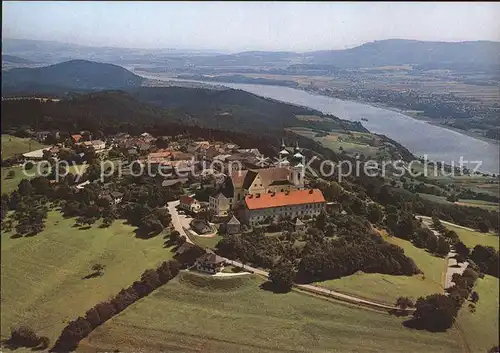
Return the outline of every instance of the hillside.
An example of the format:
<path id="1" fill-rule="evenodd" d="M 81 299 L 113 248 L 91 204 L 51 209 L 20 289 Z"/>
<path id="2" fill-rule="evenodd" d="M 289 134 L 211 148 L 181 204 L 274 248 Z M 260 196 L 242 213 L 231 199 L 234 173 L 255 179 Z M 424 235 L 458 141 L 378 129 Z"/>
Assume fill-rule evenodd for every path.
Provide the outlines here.
<path id="1" fill-rule="evenodd" d="M 59 87 L 63 90 L 75 90 L 119 89 L 129 87 L 139 86 L 144 80 L 144 79 L 119 66 L 114 65 L 83 60 L 74 60 L 44 67 L 32 68 L 23 68 L 13 69 L 2 73 L 2 87 L 3 91 L 12 92 L 24 92 L 28 91 L 49 92 L 54 90 L 54 87 Z"/>
<path id="2" fill-rule="evenodd" d="M 309 53 L 314 64 L 328 64 L 343 67 L 361 67 L 403 65 L 426 65 L 433 64 L 451 68 L 460 65 L 471 65 L 498 66 L 500 55 L 500 42 L 482 41 L 456 42 L 434 42 L 397 39 L 370 42 L 351 49 L 341 50 L 320 51 Z"/>
<path id="3" fill-rule="evenodd" d="M 315 115 L 324 116 L 321 112 L 308 108 L 288 104 L 261 97 L 244 91 L 231 89 L 223 90 L 197 89 L 178 87 L 142 87 L 129 91 L 138 100 L 169 110 L 175 115 L 184 117 L 196 122 L 202 126 L 220 129 L 268 133 L 274 130 L 282 131 L 284 127 L 297 126 L 311 127 L 325 130 L 335 129 L 359 131 L 368 131 L 358 123 L 342 120 L 330 115 L 320 121 L 306 121 L 298 119 L 298 115 Z"/>
<path id="4" fill-rule="evenodd" d="M 341 120 L 332 116 L 326 117 L 320 121 L 303 121 L 296 117 L 300 115 L 314 114 L 322 115 L 320 112 L 263 98 L 241 90 L 216 90 L 175 87 L 141 87 L 128 91 L 106 91 L 87 94 L 73 94 L 65 97 L 59 102 L 51 102 L 43 103 L 36 100 L 5 100 L 2 105 L 2 129 L 8 129 L 25 125 L 40 129 L 62 129 L 66 127 L 70 130 L 73 125 L 84 126 L 94 125 L 109 126 L 116 124 L 127 124 L 178 123 L 184 125 L 194 125 L 206 128 L 259 133 L 272 133 L 289 126 L 303 126 L 327 129 L 343 129 L 361 131 L 367 131 L 358 123 Z"/>
<path id="5" fill-rule="evenodd" d="M 154 49 L 144 50 L 140 49 L 93 47 L 46 41 L 10 39 L 2 39 L 3 53 L 21 57 L 28 57 L 33 61 L 51 63 L 76 59 L 94 60 L 122 64 L 154 64 L 160 67 L 179 68 L 232 68 L 237 67 L 251 71 L 260 66 L 280 70 L 295 65 L 326 65 L 332 68 L 353 68 L 398 65 L 411 65 L 422 68 L 446 68 L 450 69 L 481 68 L 498 69 L 500 53 L 500 42 L 484 41 L 452 42 L 438 42 L 397 39 L 381 40 L 363 44 L 354 48 L 339 50 L 325 50 L 301 53 L 295 52 L 252 51 L 230 54 L 220 54 L 208 52 L 183 51 L 171 49 Z"/>
<path id="6" fill-rule="evenodd" d="M 2 62 L 4 63 L 23 64 L 34 64 L 34 62 L 30 60 L 21 57 L 10 55 L 6 55 L 2 54 Z"/>

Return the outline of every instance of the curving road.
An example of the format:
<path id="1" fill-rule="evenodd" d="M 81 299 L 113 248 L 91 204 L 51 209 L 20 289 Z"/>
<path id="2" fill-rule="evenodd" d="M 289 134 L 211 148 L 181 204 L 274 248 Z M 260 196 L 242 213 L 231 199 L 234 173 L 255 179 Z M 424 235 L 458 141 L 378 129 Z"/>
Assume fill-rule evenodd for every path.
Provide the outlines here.
<path id="1" fill-rule="evenodd" d="M 375 302 L 365 299 L 319 287 L 307 284 L 294 284 L 294 287 L 310 293 L 334 298 L 340 300 L 361 305 L 363 305 L 378 309 L 389 310 L 401 310 L 400 308 Z M 180 215 L 176 207 L 179 205 L 180 201 L 178 200 L 167 203 L 167 207 L 172 219 L 172 223 L 174 227 L 180 234 L 185 236 L 187 242 L 194 244 L 194 242 L 190 238 L 188 232 L 185 231 L 189 226 L 191 218 L 185 215 Z M 249 266 L 237 261 L 224 258 L 227 263 L 258 275 L 268 278 L 270 273 L 267 271 Z M 414 311 L 414 308 L 409 308 L 405 311 L 410 312 Z"/>

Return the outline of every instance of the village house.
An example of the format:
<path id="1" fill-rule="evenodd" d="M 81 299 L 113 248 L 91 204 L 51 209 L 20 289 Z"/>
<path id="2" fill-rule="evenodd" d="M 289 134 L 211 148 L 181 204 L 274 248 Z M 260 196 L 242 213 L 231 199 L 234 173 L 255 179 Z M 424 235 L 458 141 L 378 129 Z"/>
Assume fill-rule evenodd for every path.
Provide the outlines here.
<path id="1" fill-rule="evenodd" d="M 230 178 L 225 178 L 222 184 L 213 195 L 209 197 L 209 207 L 210 213 L 214 216 L 219 217 L 223 217 L 228 216 L 233 206 L 234 196 L 234 187 L 232 183 Z"/>
<path id="2" fill-rule="evenodd" d="M 226 223 L 226 233 L 229 234 L 236 234 L 240 232 L 241 228 L 241 224 L 235 216 L 233 215 L 230 220 Z"/>
<path id="3" fill-rule="evenodd" d="M 212 228 L 206 219 L 196 218 L 190 222 L 190 226 L 197 234 L 201 235 L 210 233 L 212 230 Z"/>
<path id="4" fill-rule="evenodd" d="M 210 250 L 207 249 L 205 254 L 196 259 L 195 265 L 197 270 L 213 274 L 220 272 L 224 269 L 225 259 L 217 255 Z"/>
<path id="5" fill-rule="evenodd" d="M 252 226 L 264 221 L 269 218 L 276 220 L 280 218 L 288 218 L 292 219 L 298 217 L 314 217 L 320 214 L 321 211 L 325 209 L 326 202 L 322 192 L 318 189 L 306 189 L 304 190 L 296 190 L 284 192 L 276 192 L 246 196 L 244 204 L 244 218 L 247 223 Z"/>
<path id="6" fill-rule="evenodd" d="M 75 134 L 71 135 L 71 138 L 74 143 L 79 143 L 82 138 L 82 135 L 80 134 Z"/>
<path id="7" fill-rule="evenodd" d="M 197 200 L 192 197 L 186 195 L 182 195 L 180 198 L 180 202 L 179 207 L 182 209 L 193 212 L 197 212 L 201 209 L 201 205 L 200 204 Z"/>
<path id="8" fill-rule="evenodd" d="M 171 187 L 177 185 L 182 185 L 186 184 L 189 180 L 188 178 L 172 178 L 174 179 L 169 179 L 163 180 L 162 185 L 162 187 Z"/>
<path id="9" fill-rule="evenodd" d="M 305 230 L 305 225 L 298 217 L 294 220 L 296 221 L 291 222 L 291 224 L 293 228 L 294 231 L 297 232 Z"/>

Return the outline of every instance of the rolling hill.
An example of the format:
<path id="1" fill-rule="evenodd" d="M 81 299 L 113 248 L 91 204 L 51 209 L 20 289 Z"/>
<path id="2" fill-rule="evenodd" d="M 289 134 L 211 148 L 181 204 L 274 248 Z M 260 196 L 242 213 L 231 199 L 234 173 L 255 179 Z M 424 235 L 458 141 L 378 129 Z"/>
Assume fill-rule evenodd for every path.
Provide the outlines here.
<path id="1" fill-rule="evenodd" d="M 62 91 L 83 90 L 122 89 L 129 87 L 133 87 L 140 86 L 144 79 L 117 65 L 107 64 L 83 60 L 74 60 L 44 67 L 32 68 L 19 68 L 6 71 L 2 73 L 2 90 L 5 92 L 26 92 L 30 91 L 43 92 L 50 92 L 59 89 Z"/>
<path id="2" fill-rule="evenodd" d="M 471 65 L 498 66 L 500 57 L 500 42 L 484 41 L 452 42 L 435 42 L 397 39 L 370 42 L 354 48 L 343 50 L 331 50 L 308 53 L 313 64 L 327 64 L 342 67 L 364 67 L 398 65 L 426 65 L 433 64 L 451 68 L 458 65 Z"/>
<path id="3" fill-rule="evenodd" d="M 10 39 L 2 39 L 3 53 L 22 57 L 28 57 L 37 62 L 53 63 L 75 59 L 82 59 L 123 64 L 153 64 L 164 67 L 192 68 L 235 67 L 251 69 L 262 66 L 283 69 L 296 64 L 313 65 L 325 65 L 335 68 L 354 68 L 397 65 L 410 65 L 423 69 L 431 67 L 448 69 L 483 68 L 498 69 L 500 54 L 500 42 L 487 41 L 441 42 L 400 39 L 390 39 L 371 42 L 350 49 L 313 51 L 304 53 L 280 51 L 251 51 L 229 54 L 177 50 L 173 49 L 141 49 L 94 47 L 46 41 Z"/>
<path id="4" fill-rule="evenodd" d="M 10 55 L 6 55 L 2 54 L 2 61 L 3 63 L 22 64 L 33 64 L 36 63 L 32 61 L 21 57 Z"/>

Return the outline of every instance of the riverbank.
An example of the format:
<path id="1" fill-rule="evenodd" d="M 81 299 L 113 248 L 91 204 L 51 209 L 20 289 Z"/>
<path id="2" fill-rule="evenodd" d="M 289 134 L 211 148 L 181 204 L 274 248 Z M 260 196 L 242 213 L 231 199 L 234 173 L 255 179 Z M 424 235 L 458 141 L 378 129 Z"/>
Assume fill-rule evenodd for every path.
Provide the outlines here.
<path id="1" fill-rule="evenodd" d="M 378 108 L 393 111 L 419 121 L 422 121 L 432 125 L 441 127 L 461 134 L 467 136 L 500 146 L 500 141 L 486 137 L 477 133 L 452 127 L 441 123 L 426 116 L 420 116 L 418 117 L 409 113 L 403 109 L 390 106 L 384 103 L 376 103 L 361 99 L 353 99 L 348 100 L 358 103 L 372 106 Z M 171 76 L 165 73 L 165 79 L 178 82 L 189 82 L 191 81 L 202 82 L 208 85 L 212 85 L 220 89 L 222 84 L 249 84 L 254 85 L 258 84 L 291 88 L 304 91 L 311 94 L 346 101 L 346 100 L 333 96 L 309 87 L 299 85 L 291 87 L 290 85 L 284 84 L 279 80 L 273 80 L 273 85 L 269 82 L 266 83 L 246 82 L 216 81 L 211 79 L 204 80 L 202 75 L 199 75 L 200 79 L 197 80 Z M 137 70 L 136 74 L 153 76 L 156 74 L 150 72 Z M 223 77 L 219 77 L 218 78 L 223 79 Z"/>
<path id="2" fill-rule="evenodd" d="M 438 161 L 444 164 L 456 163 L 457 167 L 462 159 L 466 168 L 473 169 L 480 163 L 464 162 L 467 161 L 481 161 L 479 171 L 498 174 L 499 168 L 498 162 L 499 154 L 498 145 L 455 131 L 414 118 L 393 109 L 347 100 L 346 101 L 302 89 L 298 89 L 280 86 L 247 84 L 239 84 L 219 82 L 202 82 L 206 84 L 213 84 L 239 90 L 243 90 L 259 96 L 286 103 L 314 109 L 323 113 L 332 115 L 344 120 L 361 122 L 363 126 L 373 133 L 385 135 L 404 146 L 415 155 L 426 156 L 428 160 Z M 181 82 L 186 80 L 177 79 L 167 74 L 160 74 L 152 75 L 148 73 L 135 72 L 145 78 L 174 82 Z"/>

